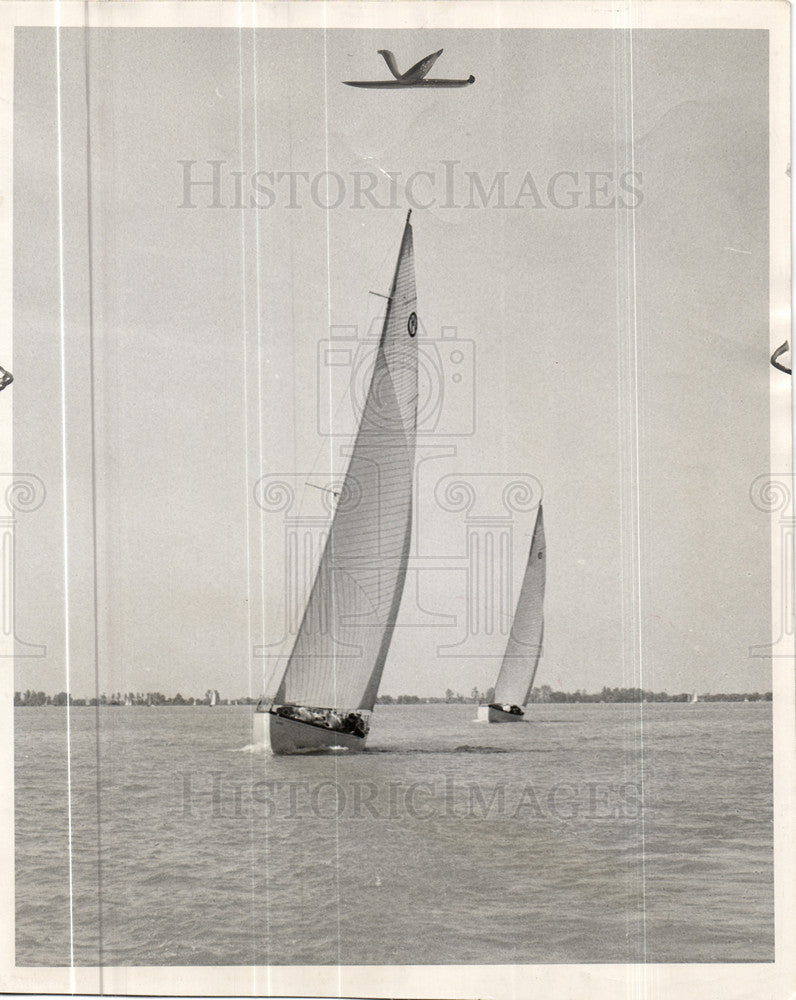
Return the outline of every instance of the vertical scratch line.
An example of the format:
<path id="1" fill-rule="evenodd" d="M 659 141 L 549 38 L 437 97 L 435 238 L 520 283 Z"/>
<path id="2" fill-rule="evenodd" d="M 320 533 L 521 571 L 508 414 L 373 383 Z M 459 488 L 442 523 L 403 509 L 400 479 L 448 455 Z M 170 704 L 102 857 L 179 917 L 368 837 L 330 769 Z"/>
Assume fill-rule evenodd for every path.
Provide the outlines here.
<path id="1" fill-rule="evenodd" d="M 66 423 L 66 392 L 65 369 L 66 362 L 65 321 L 64 239 L 63 154 L 61 70 L 61 2 L 56 2 L 56 85 L 57 131 L 58 208 L 59 310 L 61 378 L 61 439 L 63 482 L 62 496 L 64 564 L 63 582 L 64 588 L 64 663 L 67 698 L 66 717 L 68 876 L 69 897 L 70 985 L 72 994 L 76 992 L 74 952 L 73 840 L 72 807 L 71 714 L 69 702 L 71 693 L 70 634 L 69 614 L 70 610 L 68 529 L 68 492 L 67 479 L 68 473 Z"/>
<path id="2" fill-rule="evenodd" d="M 96 774 L 97 845 L 97 881 L 98 963 L 100 982 L 100 992 L 103 992 L 103 893 L 101 828 L 102 824 L 99 677 L 99 630 L 97 516 L 96 431 L 95 328 L 94 321 L 92 169 L 90 72 L 90 26 L 84 27 L 84 73 L 86 128 L 85 132 L 86 154 L 86 199 L 87 215 L 86 226 L 88 302 L 90 431 L 90 460 L 93 588 L 92 602 L 95 688 L 97 693 L 95 758 Z"/>

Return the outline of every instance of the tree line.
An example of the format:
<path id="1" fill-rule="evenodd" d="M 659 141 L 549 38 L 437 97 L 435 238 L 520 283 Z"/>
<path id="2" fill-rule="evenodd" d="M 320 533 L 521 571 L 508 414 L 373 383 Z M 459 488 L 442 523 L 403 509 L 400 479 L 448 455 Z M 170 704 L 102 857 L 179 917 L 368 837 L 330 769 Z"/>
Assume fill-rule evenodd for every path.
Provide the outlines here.
<path id="1" fill-rule="evenodd" d="M 72 706 L 143 706 L 148 707 L 171 706 L 247 705 L 256 704 L 259 699 L 251 697 L 244 697 L 232 699 L 221 699 L 217 690 L 211 689 L 200 697 L 185 697 L 179 692 L 173 696 L 167 696 L 159 692 L 115 692 L 110 695 L 104 694 L 89 698 L 76 698 L 63 691 L 53 695 L 40 691 L 27 690 L 23 692 L 16 691 L 14 695 L 14 705 L 19 707 L 64 706 L 68 704 Z"/>
<path id="2" fill-rule="evenodd" d="M 40 691 L 25 690 L 14 693 L 14 705 L 18 707 L 63 706 L 144 706 L 149 707 L 172 706 L 253 705 L 260 699 L 250 696 L 222 699 L 217 690 L 209 690 L 201 697 L 185 697 L 179 692 L 173 696 L 167 696 L 159 692 L 121 692 L 89 698 L 75 698 L 63 691 L 53 695 Z M 533 688 L 528 704 L 565 703 L 638 703 L 691 702 L 692 694 L 685 692 L 671 694 L 636 688 L 603 687 L 599 693 L 589 693 L 580 689 L 574 692 L 555 691 L 548 685 Z M 377 704 L 488 704 L 494 701 L 495 693 L 493 686 L 482 692 L 475 686 L 468 696 L 448 689 L 443 696 L 422 697 L 414 694 L 403 694 L 396 696 L 385 694 L 378 696 Z M 772 692 L 698 693 L 699 702 L 729 701 L 734 702 L 772 701 Z"/>
<path id="3" fill-rule="evenodd" d="M 554 691 L 548 684 L 532 689 L 528 704 L 561 703 L 613 703 L 690 702 L 693 694 L 686 692 L 671 694 L 664 692 L 654 692 L 639 688 L 603 687 L 600 692 L 590 693 L 579 689 L 574 692 Z M 494 702 L 495 690 L 492 686 L 482 693 L 476 686 L 468 696 L 448 689 L 443 697 L 419 697 L 415 695 L 380 695 L 376 703 L 383 704 L 459 703 L 468 704 L 488 704 Z M 772 692 L 738 693 L 697 693 L 698 701 L 772 701 Z"/>

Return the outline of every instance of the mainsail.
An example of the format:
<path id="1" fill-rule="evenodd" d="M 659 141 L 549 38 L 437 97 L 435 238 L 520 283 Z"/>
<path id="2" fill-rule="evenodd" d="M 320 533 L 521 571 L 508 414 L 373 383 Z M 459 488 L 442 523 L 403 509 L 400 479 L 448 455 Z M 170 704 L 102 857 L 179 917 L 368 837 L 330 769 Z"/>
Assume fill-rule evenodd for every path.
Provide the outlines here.
<path id="1" fill-rule="evenodd" d="M 542 649 L 543 629 L 543 607 L 545 584 L 545 543 L 542 508 L 540 504 L 533 533 L 529 556 L 504 657 L 495 687 L 494 704 L 526 705 L 532 687 Z"/>
<path id="2" fill-rule="evenodd" d="M 367 397 L 334 516 L 303 618 L 274 702 L 346 710 L 373 710 L 404 587 L 410 545 L 418 386 L 418 364 L 416 294 L 410 212 L 407 218 Z"/>

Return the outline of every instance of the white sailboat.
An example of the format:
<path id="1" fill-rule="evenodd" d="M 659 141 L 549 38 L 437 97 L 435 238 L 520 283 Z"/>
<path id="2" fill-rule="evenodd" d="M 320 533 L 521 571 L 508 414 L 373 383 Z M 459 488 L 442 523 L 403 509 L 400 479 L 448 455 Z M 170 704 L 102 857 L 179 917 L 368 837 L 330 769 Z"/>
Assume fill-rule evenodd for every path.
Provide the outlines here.
<path id="1" fill-rule="evenodd" d="M 696 704 L 700 701 L 699 700 L 697 693 L 694 691 L 692 694 L 689 704 Z"/>
<path id="2" fill-rule="evenodd" d="M 418 333 L 411 211 L 407 217 L 368 393 L 346 474 L 303 618 L 274 698 L 260 703 L 254 714 L 254 741 L 279 754 L 328 749 L 363 750 L 404 587 L 412 528 L 412 498 L 418 398 Z"/>
<path id="3" fill-rule="evenodd" d="M 527 564 L 505 653 L 495 687 L 494 700 L 491 704 L 479 706 L 477 716 L 478 721 L 494 723 L 520 722 L 524 720 L 524 707 L 530 695 L 541 654 L 544 624 L 543 611 L 546 558 L 542 506 L 538 510 Z"/>

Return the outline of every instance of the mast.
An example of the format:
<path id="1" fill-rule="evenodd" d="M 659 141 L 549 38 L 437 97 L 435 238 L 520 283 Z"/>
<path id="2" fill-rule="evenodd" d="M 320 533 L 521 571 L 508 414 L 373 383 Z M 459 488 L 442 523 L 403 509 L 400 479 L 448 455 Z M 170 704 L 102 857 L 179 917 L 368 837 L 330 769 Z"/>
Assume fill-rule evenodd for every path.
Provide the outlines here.
<path id="1" fill-rule="evenodd" d="M 494 703 L 522 706 L 526 704 L 531 692 L 541 653 L 544 627 L 543 610 L 545 583 L 546 556 L 542 506 L 538 510 L 527 564 L 504 657 L 495 687 Z"/>
<path id="2" fill-rule="evenodd" d="M 371 710 L 375 702 L 404 587 L 410 545 L 417 407 L 417 322 L 411 210 L 407 216 L 369 388 L 341 492 L 303 618 L 274 702 L 327 708 Z"/>

